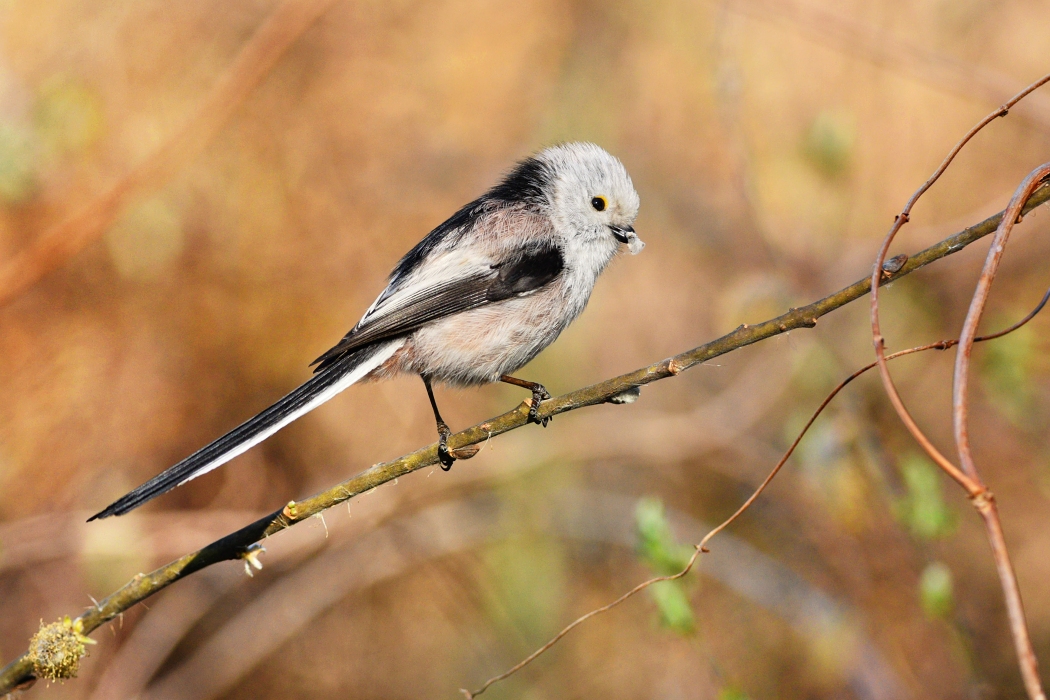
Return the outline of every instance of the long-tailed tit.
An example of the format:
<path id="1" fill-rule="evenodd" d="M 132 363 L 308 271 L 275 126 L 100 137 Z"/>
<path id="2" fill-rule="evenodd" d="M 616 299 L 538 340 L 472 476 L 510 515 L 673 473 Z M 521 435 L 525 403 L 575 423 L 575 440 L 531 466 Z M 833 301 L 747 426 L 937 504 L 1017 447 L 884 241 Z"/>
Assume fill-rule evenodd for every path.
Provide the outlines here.
<path id="1" fill-rule="evenodd" d="M 438 412 L 431 384 L 435 381 L 461 387 L 504 381 L 533 391 L 529 419 L 537 423 L 539 401 L 551 398 L 542 385 L 510 377 L 552 342 L 583 311 L 599 275 L 624 243 L 635 254 L 645 246 L 632 229 L 640 201 L 623 164 L 598 146 L 587 143 L 570 143 L 545 149 L 518 164 L 501 182 L 433 230 L 398 262 L 385 289 L 347 336 L 315 361 L 315 373 L 309 380 L 270 407 L 114 502 L 91 519 L 124 514 L 156 497 L 222 465 L 358 381 L 408 373 L 421 375 L 433 408 L 439 436 L 439 459 L 447 470 L 457 456 L 446 447 L 450 431 Z"/>

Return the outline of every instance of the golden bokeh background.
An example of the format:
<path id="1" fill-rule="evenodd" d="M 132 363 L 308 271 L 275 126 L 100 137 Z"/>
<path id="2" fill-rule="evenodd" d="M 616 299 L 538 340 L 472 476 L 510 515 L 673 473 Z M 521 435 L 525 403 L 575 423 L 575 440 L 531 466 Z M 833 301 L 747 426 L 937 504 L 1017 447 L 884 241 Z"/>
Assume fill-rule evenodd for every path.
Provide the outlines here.
<path id="1" fill-rule="evenodd" d="M 79 611 L 132 577 L 367 467 L 434 441 L 433 421 L 421 382 L 412 378 L 355 387 L 238 459 L 126 517 L 85 525 L 86 516 L 264 407 L 308 377 L 307 363 L 335 343 L 372 301 L 401 253 L 529 152 L 562 140 L 593 140 L 623 159 L 643 199 L 637 227 L 648 248 L 611 265 L 580 320 L 520 374 L 560 393 L 631 370 L 825 295 L 865 275 L 893 216 L 971 124 L 1049 68 L 1050 6 L 1045 0 L 670 0 L 483 2 L 479 0 L 311 1 L 3 0 L 0 4 L 0 265 L 131 182 L 114 213 L 67 230 L 100 234 L 0 309 L 0 659 L 16 658 L 40 623 Z M 681 548 L 732 512 L 762 478 L 826 392 L 872 356 L 864 299 L 823 319 L 815 330 L 791 332 L 644 389 L 637 404 L 584 409 L 498 439 L 448 473 L 427 468 L 270 540 L 254 578 L 237 562 L 218 566 L 172 587 L 99 632 L 78 679 L 28 692 L 51 698 L 450 698 L 510 666 L 575 617 L 678 562 Z M 527 669 L 485 694 L 495 698 L 1013 698 L 1022 692 L 993 565 L 980 523 L 960 491 L 918 453 L 871 376 L 837 398 L 766 495 L 722 538 L 687 581 L 648 593 L 588 623 Z M 972 427 L 977 460 L 999 501 L 1039 656 L 1050 664 L 1050 343 L 1049 316 L 977 351 Z M 1050 153 L 1050 95 L 1045 88 L 976 138 L 916 209 L 894 252 L 915 251 L 1003 208 L 1019 180 Z M 893 349 L 957 335 L 983 255 L 984 242 L 889 287 L 883 295 L 885 332 Z M 984 324 L 997 329 L 1024 315 L 1049 285 L 1047 213 L 1038 210 L 1015 230 Z M 239 100 L 209 104 L 269 18 L 295 4 L 326 8 Z M 949 353 L 901 359 L 895 377 L 918 420 L 945 451 L 951 447 Z M 512 386 L 438 391 L 445 417 L 456 430 L 508 409 L 525 397 Z"/>

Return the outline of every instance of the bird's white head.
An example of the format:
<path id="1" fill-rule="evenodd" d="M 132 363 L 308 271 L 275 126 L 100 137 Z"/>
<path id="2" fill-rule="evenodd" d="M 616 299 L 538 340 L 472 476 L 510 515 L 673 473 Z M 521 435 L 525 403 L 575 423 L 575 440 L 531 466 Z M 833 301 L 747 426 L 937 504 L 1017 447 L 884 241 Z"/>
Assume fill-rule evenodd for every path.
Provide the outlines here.
<path id="1" fill-rule="evenodd" d="M 639 253 L 644 244 L 634 231 L 633 225 L 639 209 L 639 197 L 625 168 L 619 160 L 594 143 L 576 142 L 549 147 L 533 157 L 549 169 L 550 177 L 546 184 L 551 220 L 562 235 L 615 250 L 620 242 L 627 244 L 632 253 Z"/>

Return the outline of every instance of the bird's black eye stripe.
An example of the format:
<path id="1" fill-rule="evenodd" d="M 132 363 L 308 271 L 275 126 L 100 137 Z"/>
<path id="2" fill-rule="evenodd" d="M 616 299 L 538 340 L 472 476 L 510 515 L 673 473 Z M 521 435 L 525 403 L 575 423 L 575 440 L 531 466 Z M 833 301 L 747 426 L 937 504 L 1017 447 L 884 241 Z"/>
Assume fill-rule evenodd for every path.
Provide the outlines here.
<path id="1" fill-rule="evenodd" d="M 594 209 L 600 212 L 605 210 L 607 203 L 605 198 L 600 196 L 592 197 L 591 204 Z"/>

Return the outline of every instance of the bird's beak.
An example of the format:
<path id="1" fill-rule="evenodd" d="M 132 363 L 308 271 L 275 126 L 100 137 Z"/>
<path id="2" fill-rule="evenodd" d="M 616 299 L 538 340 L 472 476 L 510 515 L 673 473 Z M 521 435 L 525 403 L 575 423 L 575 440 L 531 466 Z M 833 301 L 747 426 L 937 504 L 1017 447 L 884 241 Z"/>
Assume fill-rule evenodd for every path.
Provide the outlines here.
<path id="1" fill-rule="evenodd" d="M 644 248 L 645 244 L 637 235 L 633 226 L 620 227 L 610 225 L 609 228 L 613 235 L 619 242 L 627 244 L 631 253 L 636 254 Z"/>
<path id="2" fill-rule="evenodd" d="M 632 226 L 624 227 L 619 227 L 610 225 L 609 227 L 614 237 L 619 241 L 626 244 L 630 240 L 629 236 L 636 235 Z"/>

